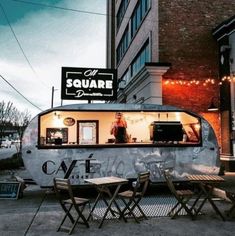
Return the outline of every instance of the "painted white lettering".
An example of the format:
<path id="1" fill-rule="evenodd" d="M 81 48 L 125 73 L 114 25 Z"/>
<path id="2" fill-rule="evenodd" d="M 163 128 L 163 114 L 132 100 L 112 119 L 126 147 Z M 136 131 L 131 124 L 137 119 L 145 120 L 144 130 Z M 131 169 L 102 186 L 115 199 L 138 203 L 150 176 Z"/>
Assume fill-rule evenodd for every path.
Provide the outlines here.
<path id="1" fill-rule="evenodd" d="M 95 80 L 91 80 L 89 88 L 97 88 L 97 84 Z"/>
<path id="2" fill-rule="evenodd" d="M 72 79 L 67 79 L 66 82 L 66 87 L 68 88 L 72 87 Z"/>
<path id="3" fill-rule="evenodd" d="M 82 87 L 85 88 L 89 88 L 89 80 L 82 80 Z"/>
<path id="4" fill-rule="evenodd" d="M 84 72 L 84 76 L 88 77 L 91 76 L 95 76 L 98 71 L 99 70 L 90 70 L 92 69 L 88 70 Z"/>
<path id="5" fill-rule="evenodd" d="M 106 88 L 108 89 L 112 89 L 113 87 L 113 81 L 111 80 L 106 80 Z"/>
<path id="6" fill-rule="evenodd" d="M 84 95 L 84 91 L 82 90 L 77 90 L 76 93 L 77 95 L 74 97 L 82 97 Z"/>
<path id="7" fill-rule="evenodd" d="M 71 79 L 67 79 L 66 82 L 66 87 L 68 88 L 72 87 L 77 88 L 91 88 L 108 89 L 112 89 L 113 87 L 113 81 L 111 80 L 105 80 L 107 81 L 102 80 L 98 80 L 92 79 L 94 80 L 88 79 L 81 79 L 83 80 L 77 79 L 73 80 Z"/>
<path id="8" fill-rule="evenodd" d="M 105 88 L 105 82 L 102 80 L 98 80 L 98 88 Z"/>
<path id="9" fill-rule="evenodd" d="M 81 81 L 77 79 L 76 78 L 73 82 L 73 86 L 76 88 L 81 88 Z"/>

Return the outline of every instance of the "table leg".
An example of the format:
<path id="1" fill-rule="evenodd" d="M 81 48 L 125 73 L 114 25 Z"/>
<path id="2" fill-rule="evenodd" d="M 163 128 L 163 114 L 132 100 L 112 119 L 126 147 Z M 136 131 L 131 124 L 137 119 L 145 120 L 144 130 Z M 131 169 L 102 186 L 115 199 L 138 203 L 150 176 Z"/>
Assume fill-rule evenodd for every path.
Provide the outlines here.
<path id="1" fill-rule="evenodd" d="M 115 205 L 118 211 L 119 212 L 114 211 L 111 207 L 110 210 L 113 216 L 117 216 L 114 214 L 116 213 L 120 215 L 121 215 L 121 210 L 117 203 L 115 199 L 114 198 L 113 202 Z M 106 187 L 105 190 L 105 194 L 106 192 L 111 200 L 112 196 L 112 195 L 109 189 Z M 105 203 L 108 208 L 108 203 L 106 199 L 104 197 L 103 200 Z"/>
<path id="2" fill-rule="evenodd" d="M 235 208 L 235 193 L 227 192 L 226 191 L 226 195 L 230 200 L 232 204 L 232 205 L 228 211 L 226 211 L 226 214 L 229 218 L 231 216 L 233 211 Z"/>
<path id="3" fill-rule="evenodd" d="M 121 186 L 120 183 L 116 188 L 116 189 L 112 197 L 109 202 L 108 206 L 106 210 L 99 226 L 99 228 L 101 228 L 104 221 L 109 211 L 112 212 L 111 208 L 112 204 L 115 200 L 117 193 L 118 193 Z M 117 204 L 116 202 L 115 206 Z"/>
<path id="4" fill-rule="evenodd" d="M 198 214 L 200 210 L 196 209 L 196 206 L 203 193 L 202 190 L 201 190 L 194 202 L 192 206 L 190 207 L 190 211 L 194 212 L 193 213 L 193 218 L 195 219 Z"/>
<path id="5" fill-rule="evenodd" d="M 210 203 L 212 207 L 219 216 L 220 214 L 220 216 L 224 222 L 225 220 L 225 218 L 224 217 L 212 199 L 212 195 L 213 187 L 211 186 L 207 186 L 209 189 L 208 191 L 206 188 L 206 185 L 201 183 L 199 185 L 202 191 L 205 195 L 205 197 L 202 202 L 198 209 L 197 210 L 196 214 L 197 216 L 200 211 L 203 205 L 204 205 L 207 199 Z M 201 193 L 200 196 L 202 195 Z"/>
<path id="6" fill-rule="evenodd" d="M 197 217 L 197 216 L 201 210 L 207 199 L 205 197 L 197 209 L 195 209 L 195 212 L 194 216 Z M 194 208 L 201 197 L 204 193 L 204 192 L 200 186 L 200 188 L 201 190 L 198 196 L 193 204 Z"/>
<path id="7" fill-rule="evenodd" d="M 206 195 L 206 197 L 210 203 L 217 214 L 220 215 L 220 216 L 224 222 L 225 220 L 225 218 L 224 217 L 218 208 L 215 204 L 213 200 L 212 199 L 213 186 L 208 186 L 209 190 L 207 191 L 205 187 L 207 186 L 203 185 L 202 184 L 202 189 L 203 189 Z"/>
<path id="8" fill-rule="evenodd" d="M 91 210 L 87 219 L 88 222 L 90 218 L 98 202 L 102 195 L 102 192 L 99 192 L 94 204 Z"/>

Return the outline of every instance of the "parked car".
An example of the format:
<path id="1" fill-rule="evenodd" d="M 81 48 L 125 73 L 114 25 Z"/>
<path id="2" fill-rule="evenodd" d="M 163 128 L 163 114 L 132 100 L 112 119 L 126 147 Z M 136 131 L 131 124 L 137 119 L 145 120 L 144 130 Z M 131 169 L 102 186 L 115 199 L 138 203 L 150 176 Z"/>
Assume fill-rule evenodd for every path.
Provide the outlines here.
<path id="1" fill-rule="evenodd" d="M 2 139 L 1 142 L 1 147 L 10 148 L 11 148 L 11 144 L 12 144 L 10 140 L 4 139 Z"/>
<path id="2" fill-rule="evenodd" d="M 12 144 L 20 144 L 20 139 L 16 139 L 18 140 L 12 140 Z"/>

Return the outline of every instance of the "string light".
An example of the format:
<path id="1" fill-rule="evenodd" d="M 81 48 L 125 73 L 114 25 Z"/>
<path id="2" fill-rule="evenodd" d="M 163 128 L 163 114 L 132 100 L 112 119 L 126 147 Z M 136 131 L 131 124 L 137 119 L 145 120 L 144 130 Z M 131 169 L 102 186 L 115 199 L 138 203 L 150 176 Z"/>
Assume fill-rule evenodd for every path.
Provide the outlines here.
<path id="1" fill-rule="evenodd" d="M 186 80 L 182 80 L 170 79 L 165 80 L 164 83 L 166 85 L 181 85 L 185 86 L 200 85 L 205 86 L 212 85 L 216 85 L 216 84 L 221 86 L 222 85 L 227 82 L 232 83 L 230 82 L 235 82 L 235 74 L 231 74 L 230 76 L 226 76 L 222 77 L 220 81 L 217 81 L 214 79 L 209 78 L 204 80 L 195 80 L 195 79 L 190 81 Z"/>

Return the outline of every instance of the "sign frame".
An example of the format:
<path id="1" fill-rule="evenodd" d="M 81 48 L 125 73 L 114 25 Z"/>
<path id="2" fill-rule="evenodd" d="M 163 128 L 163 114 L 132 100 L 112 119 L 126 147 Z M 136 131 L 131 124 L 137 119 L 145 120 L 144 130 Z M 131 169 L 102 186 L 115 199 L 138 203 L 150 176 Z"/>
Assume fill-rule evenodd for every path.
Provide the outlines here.
<path id="1" fill-rule="evenodd" d="M 87 100 L 91 101 L 92 100 L 109 101 L 117 99 L 117 72 L 115 69 L 95 68 L 91 68 L 77 67 L 79 68 L 71 67 L 62 67 L 61 90 L 61 99 L 66 100 Z"/>
<path id="2" fill-rule="evenodd" d="M 0 181 L 0 200 L 3 199 L 18 199 L 20 190 L 21 188 L 21 182 L 17 182 L 13 181 L 9 182 L 4 181 Z M 6 191 L 2 191 L 2 187 L 4 184 L 7 188 L 12 187 L 10 188 L 14 187 L 13 191 L 9 191 L 8 188 Z"/>

